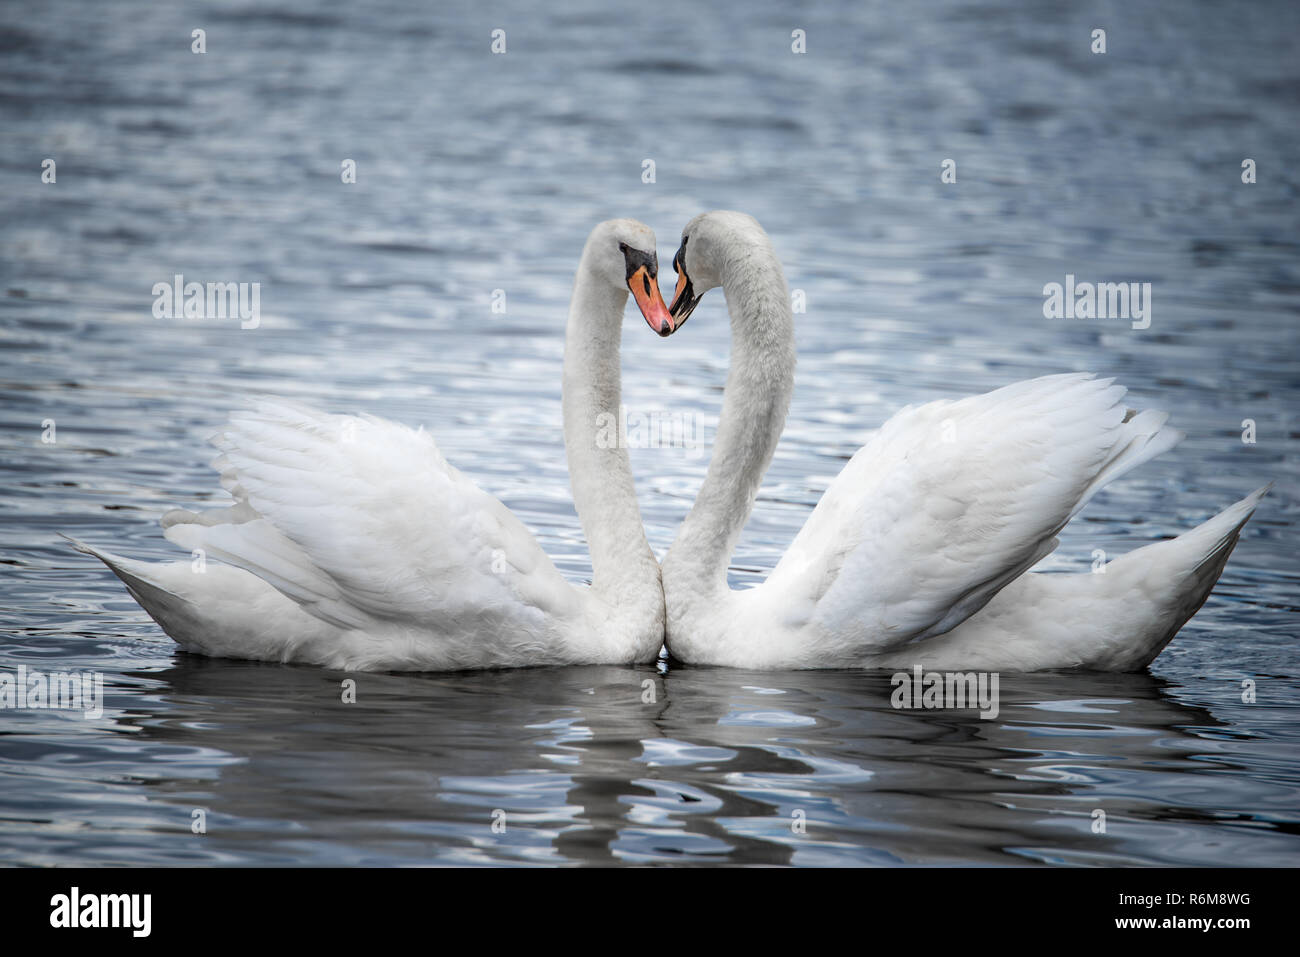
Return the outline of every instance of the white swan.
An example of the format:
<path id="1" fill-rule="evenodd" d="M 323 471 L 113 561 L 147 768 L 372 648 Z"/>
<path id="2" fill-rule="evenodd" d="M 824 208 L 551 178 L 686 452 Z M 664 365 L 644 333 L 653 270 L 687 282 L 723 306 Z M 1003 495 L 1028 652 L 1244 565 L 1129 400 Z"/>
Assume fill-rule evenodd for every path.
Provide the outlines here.
<path id="1" fill-rule="evenodd" d="M 713 455 L 698 497 L 662 565 L 668 651 L 677 660 L 749 668 L 901 667 L 1021 670 L 1073 667 L 1131 671 L 1147 665 L 1205 600 L 1264 488 L 1187 534 L 1137 550 L 1107 565 L 1104 574 L 1023 574 L 1056 546 L 1055 535 L 1102 486 L 1174 445 L 1183 435 L 1165 426 L 1166 413 L 1125 409 L 1124 388 L 1086 374 L 1056 375 L 1017 383 L 987 394 L 904 409 L 883 425 L 844 467 L 768 579 L 751 590 L 731 591 L 726 580 L 728 563 L 782 429 L 794 381 L 793 321 L 784 274 L 764 230 L 748 215 L 722 211 L 700 215 L 685 228 L 674 266 L 679 275 L 672 306 L 673 330 L 685 321 L 706 290 L 722 285 L 730 314 L 733 353 Z"/>
<path id="2" fill-rule="evenodd" d="M 162 519 L 168 540 L 230 564 L 208 563 L 200 574 L 189 561 L 157 565 L 123 558 L 75 541 L 76 547 L 105 561 L 150 615 L 185 650 L 215 656 L 304 663 L 348 670 L 441 670 L 575 663 L 629 663 L 653 660 L 663 644 L 663 608 L 658 565 L 643 533 L 627 452 L 616 443 L 599 442 L 598 416 L 620 410 L 620 330 L 629 288 L 652 329 L 666 335 L 669 314 L 658 290 L 655 234 L 636 220 L 612 220 L 593 229 L 578 267 L 567 326 L 563 378 L 564 434 L 574 501 L 591 549 L 594 581 L 588 590 L 567 583 L 523 524 L 503 505 L 446 462 L 429 434 L 376 418 L 330 415 L 274 401 L 232 416 L 230 428 L 213 440 L 222 453 L 214 463 L 235 506 L 201 513 L 174 510 Z"/>

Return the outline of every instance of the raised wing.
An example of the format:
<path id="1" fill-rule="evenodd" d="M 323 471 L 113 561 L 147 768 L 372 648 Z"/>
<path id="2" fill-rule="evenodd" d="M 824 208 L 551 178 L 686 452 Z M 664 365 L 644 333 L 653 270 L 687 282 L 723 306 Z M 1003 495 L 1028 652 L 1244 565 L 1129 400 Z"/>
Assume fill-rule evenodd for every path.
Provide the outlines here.
<path id="1" fill-rule="evenodd" d="M 781 596 L 787 623 L 870 653 L 947 631 L 972 614 L 1055 547 L 1055 535 L 1101 486 L 1177 443 L 1183 434 L 1163 427 L 1168 415 L 1155 411 L 1133 412 L 1120 403 L 1126 389 L 1088 374 L 1064 374 L 1020 382 L 981 396 L 903 409 L 876 432 L 836 478 L 762 590 Z"/>
<path id="2" fill-rule="evenodd" d="M 236 503 L 232 508 L 200 513 L 175 510 L 162 519 L 169 540 L 253 572 L 315 616 L 338 627 L 380 632 L 395 627 L 464 637 L 480 631 L 485 621 L 517 630 L 521 637 L 543 628 L 551 615 L 562 615 L 577 598 L 530 533 L 508 509 L 446 462 L 429 434 L 376 418 L 324 414 L 301 406 L 265 400 L 250 411 L 233 414 L 229 428 L 211 441 L 222 452 L 213 463 Z"/>

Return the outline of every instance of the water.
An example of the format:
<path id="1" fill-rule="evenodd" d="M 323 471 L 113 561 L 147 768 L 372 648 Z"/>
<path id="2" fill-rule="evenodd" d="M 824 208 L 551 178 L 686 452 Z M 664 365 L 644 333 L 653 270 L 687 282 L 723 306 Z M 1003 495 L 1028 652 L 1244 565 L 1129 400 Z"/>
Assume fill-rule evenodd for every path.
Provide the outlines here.
<path id="1" fill-rule="evenodd" d="M 0 428 L 0 667 L 101 670 L 108 686 L 102 719 L 39 711 L 0 713 L 0 861 L 22 864 L 669 863 L 798 864 L 1295 864 L 1300 846 L 1300 663 L 1295 624 L 1297 262 L 1298 7 L 1271 2 L 1220 13 L 1213 4 L 830 4 L 794 13 L 773 0 L 731 13 L 690 4 L 488 3 L 465 13 L 412 4 L 174 5 L 80 1 L 0 9 Z M 888 674 L 762 673 L 679 667 L 541 669 L 508 673 L 358 676 L 358 703 L 340 703 L 341 673 L 180 655 L 106 569 L 65 547 L 59 530 L 140 558 L 178 558 L 156 525 L 166 508 L 222 500 L 203 440 L 250 394 L 267 393 L 426 425 L 451 460 L 519 513 L 573 580 L 591 573 L 567 487 L 558 404 L 563 322 L 574 264 L 588 229 L 610 215 L 636 216 L 656 228 L 666 264 L 689 217 L 718 206 L 748 210 L 764 222 L 809 308 L 797 320 L 800 365 L 790 421 L 732 569 L 737 587 L 761 580 L 865 433 L 907 402 L 979 392 L 1032 375 L 1086 369 L 1122 378 L 1136 405 L 1170 409 L 1187 440 L 1103 493 L 1068 530 L 1047 569 L 1086 572 L 1098 547 L 1112 556 L 1184 530 L 1263 483 L 1275 481 L 1209 602 L 1144 675 L 1002 675 L 1000 715 L 892 710 Z M 720 293 L 711 294 L 681 334 L 662 342 L 630 319 L 624 349 L 625 402 L 632 411 L 699 413 L 710 440 L 726 369 L 727 331 Z M 701 482 L 707 452 L 663 447 L 631 453 L 649 538 L 662 555 Z M 1042 286 L 1066 277 L 1153 283 L 1153 325 L 1043 319 Z M 152 287 L 179 272 L 189 280 L 261 282 L 261 323 L 154 319 Z M 1093 27 L 1107 28 L 1108 53 L 1088 52 Z M 793 28 L 807 30 L 807 55 L 789 52 Z M 1258 183 L 1240 183 L 1242 158 L 1257 161 Z M 507 30 L 507 55 L 488 52 L 496 27 Z M 207 54 L 190 53 L 192 29 L 206 29 Z M 39 182 L 43 158 L 57 160 L 57 183 Z M 945 158 L 957 161 L 957 184 L 939 182 Z M 491 312 L 492 289 L 507 291 L 507 313 Z M 207 834 L 191 834 L 194 809 L 206 811 Z M 357 161 L 357 183 L 339 181 L 346 158 Z M 1257 443 L 1242 443 L 1243 419 L 1255 420 Z"/>

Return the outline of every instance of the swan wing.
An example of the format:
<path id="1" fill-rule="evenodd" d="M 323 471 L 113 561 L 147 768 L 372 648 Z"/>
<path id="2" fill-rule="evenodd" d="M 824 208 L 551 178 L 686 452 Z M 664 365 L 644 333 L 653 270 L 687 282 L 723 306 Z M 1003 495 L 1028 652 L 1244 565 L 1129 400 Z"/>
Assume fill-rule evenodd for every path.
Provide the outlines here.
<path id="1" fill-rule="evenodd" d="M 480 632 L 485 621 L 510 630 L 523 642 L 544 630 L 550 618 L 571 613 L 576 596 L 524 525 L 500 502 L 447 463 L 429 434 L 378 418 L 325 414 L 292 403 L 265 401 L 232 416 L 229 427 L 211 440 L 221 453 L 213 462 L 236 504 L 230 508 L 200 513 L 175 510 L 162 519 L 168 539 L 254 573 L 314 616 L 337 627 L 379 634 L 445 632 L 449 637 Z"/>
<path id="2" fill-rule="evenodd" d="M 1055 535 L 1103 485 L 1175 444 L 1183 434 L 1163 426 L 1168 416 L 1156 411 L 1132 412 L 1121 401 L 1126 389 L 1087 373 L 1056 375 L 1016 383 L 984 395 L 905 408 L 876 431 L 836 478 L 763 588 L 780 597 L 791 626 L 806 627 L 844 647 L 865 653 L 944 633 L 974 613 L 1055 547 Z"/>

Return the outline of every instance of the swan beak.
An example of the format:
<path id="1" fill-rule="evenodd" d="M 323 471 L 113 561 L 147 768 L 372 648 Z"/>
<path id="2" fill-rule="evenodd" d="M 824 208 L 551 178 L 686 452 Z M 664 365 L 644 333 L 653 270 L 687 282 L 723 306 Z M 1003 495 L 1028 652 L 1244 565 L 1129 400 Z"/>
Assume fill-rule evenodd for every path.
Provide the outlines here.
<path id="1" fill-rule="evenodd" d="M 648 266 L 639 266 L 627 277 L 627 285 L 641 312 L 652 330 L 663 337 L 670 335 L 677 327 L 663 299 L 656 280 L 652 278 Z"/>
<path id="2" fill-rule="evenodd" d="M 669 310 L 673 323 L 673 331 L 680 327 L 692 313 L 702 297 L 694 295 L 691 280 L 683 268 L 678 274 L 678 278 L 671 306 Z"/>

